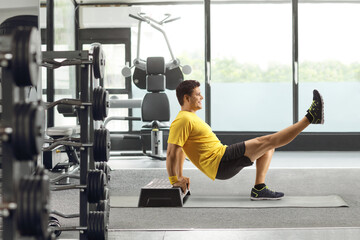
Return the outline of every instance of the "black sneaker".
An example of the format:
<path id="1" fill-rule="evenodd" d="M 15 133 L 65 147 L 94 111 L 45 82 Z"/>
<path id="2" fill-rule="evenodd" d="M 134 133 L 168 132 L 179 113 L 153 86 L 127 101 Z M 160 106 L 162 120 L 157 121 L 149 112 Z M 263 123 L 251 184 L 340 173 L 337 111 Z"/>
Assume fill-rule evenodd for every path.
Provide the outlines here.
<path id="1" fill-rule="evenodd" d="M 306 116 L 309 120 L 311 124 L 324 124 L 324 104 L 323 99 L 319 92 L 316 90 L 314 90 L 313 93 L 313 100 L 312 104 L 308 110 L 307 109 L 308 114 Z"/>
<path id="2" fill-rule="evenodd" d="M 271 190 L 266 186 L 259 190 L 255 189 L 257 188 L 252 188 L 251 193 L 251 200 L 280 200 L 283 196 L 284 198 L 284 193 L 280 192 L 276 192 Z"/>

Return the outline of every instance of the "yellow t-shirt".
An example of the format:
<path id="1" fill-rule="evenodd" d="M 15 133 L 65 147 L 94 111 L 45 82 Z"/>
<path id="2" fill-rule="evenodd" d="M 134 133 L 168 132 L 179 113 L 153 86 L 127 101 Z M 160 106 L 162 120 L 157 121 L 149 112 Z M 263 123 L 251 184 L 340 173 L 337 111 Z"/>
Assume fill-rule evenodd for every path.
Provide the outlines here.
<path id="1" fill-rule="evenodd" d="M 225 152 L 227 146 L 222 144 L 215 134 L 212 131 L 209 125 L 206 123 L 194 113 L 186 111 L 180 111 L 170 127 L 168 143 L 174 144 L 180 146 L 192 163 L 210 178 L 214 180 L 216 176 L 220 161 Z"/>

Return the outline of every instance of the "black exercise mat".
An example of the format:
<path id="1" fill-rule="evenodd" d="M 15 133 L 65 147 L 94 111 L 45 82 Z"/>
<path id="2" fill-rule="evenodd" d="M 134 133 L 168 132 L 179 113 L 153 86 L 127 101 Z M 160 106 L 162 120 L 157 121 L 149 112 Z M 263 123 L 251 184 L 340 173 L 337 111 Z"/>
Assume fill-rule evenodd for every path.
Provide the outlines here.
<path id="1" fill-rule="evenodd" d="M 239 196 L 195 196 L 191 195 L 185 203 L 183 207 L 194 208 L 325 208 L 348 207 L 347 203 L 338 195 L 320 196 L 285 196 L 282 200 L 264 201 L 251 201 L 249 197 Z M 137 207 L 139 198 L 138 196 L 110 196 L 110 204 L 112 208 L 130 208 Z"/>

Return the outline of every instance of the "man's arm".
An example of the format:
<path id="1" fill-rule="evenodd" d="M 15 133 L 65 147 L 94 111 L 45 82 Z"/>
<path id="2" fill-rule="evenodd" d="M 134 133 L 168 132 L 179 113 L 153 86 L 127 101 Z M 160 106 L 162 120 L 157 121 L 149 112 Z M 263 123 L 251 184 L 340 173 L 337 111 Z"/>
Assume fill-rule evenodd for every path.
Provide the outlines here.
<path id="1" fill-rule="evenodd" d="M 178 181 L 173 184 L 173 186 L 180 186 L 182 189 L 184 193 L 188 187 L 189 183 L 189 178 L 187 178 L 182 175 L 183 171 L 183 164 L 185 159 L 185 155 L 182 149 L 183 148 L 179 146 L 174 144 L 168 143 L 167 154 L 166 164 L 167 170 L 169 177 L 173 177 L 177 175 Z"/>
<path id="2" fill-rule="evenodd" d="M 178 176 L 178 177 L 182 176 L 182 170 L 181 162 L 182 162 L 181 158 L 184 157 L 184 154 L 181 147 L 177 145 L 169 143 L 168 142 L 166 165 L 169 177 L 174 176 Z"/>

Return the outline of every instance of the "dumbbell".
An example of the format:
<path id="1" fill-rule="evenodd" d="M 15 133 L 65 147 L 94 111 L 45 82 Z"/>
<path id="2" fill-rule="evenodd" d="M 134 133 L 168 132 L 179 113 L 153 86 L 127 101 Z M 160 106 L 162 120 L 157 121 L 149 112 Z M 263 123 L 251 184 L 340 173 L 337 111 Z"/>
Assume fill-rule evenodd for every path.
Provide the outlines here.
<path id="1" fill-rule="evenodd" d="M 11 69 L 14 81 L 16 85 L 20 87 L 27 86 L 36 86 L 38 80 L 39 68 L 41 61 L 41 44 L 39 32 L 36 28 L 24 27 L 18 27 L 12 35 L 5 35 L 0 37 L 0 67 Z"/>
<path id="2" fill-rule="evenodd" d="M 90 240 L 103 240 L 107 239 L 108 231 L 108 221 L 106 215 L 106 213 L 97 211 L 90 211 L 88 216 L 87 227 L 74 226 L 66 227 L 61 227 L 60 223 L 56 218 L 52 217 L 49 221 L 49 226 L 51 231 L 58 237 L 61 233 L 63 231 L 86 231 L 87 238 Z"/>

